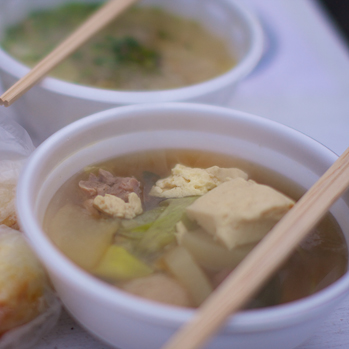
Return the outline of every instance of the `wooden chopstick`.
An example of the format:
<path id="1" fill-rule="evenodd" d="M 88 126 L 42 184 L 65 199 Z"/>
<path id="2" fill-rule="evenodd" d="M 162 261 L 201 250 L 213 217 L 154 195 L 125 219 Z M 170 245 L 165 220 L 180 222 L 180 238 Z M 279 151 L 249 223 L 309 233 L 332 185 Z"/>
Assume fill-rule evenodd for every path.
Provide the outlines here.
<path id="1" fill-rule="evenodd" d="M 315 226 L 330 207 L 349 187 L 349 147 L 342 155 L 311 188 L 267 235 L 246 257 L 222 284 L 204 303 L 197 311 L 192 320 L 175 334 L 162 349 L 177 349 L 181 348 L 190 349 L 199 348 L 215 333 L 228 317 L 241 308 L 290 255 L 311 229 Z"/>
<path id="2" fill-rule="evenodd" d="M 75 31 L 49 54 L 43 59 L 27 74 L 19 80 L 0 97 L 0 105 L 10 106 L 15 101 L 46 75 L 46 74 L 72 53 L 96 33 L 112 21 L 120 13 L 137 0 L 110 0 L 92 15 Z"/>

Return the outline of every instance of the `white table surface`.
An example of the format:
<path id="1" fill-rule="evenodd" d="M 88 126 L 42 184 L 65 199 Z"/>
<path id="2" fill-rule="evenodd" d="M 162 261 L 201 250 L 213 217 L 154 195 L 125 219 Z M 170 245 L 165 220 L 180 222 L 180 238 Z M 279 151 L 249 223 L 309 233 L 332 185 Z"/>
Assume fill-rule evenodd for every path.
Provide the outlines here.
<path id="1" fill-rule="evenodd" d="M 349 145 L 349 50 L 326 16 L 319 9 L 314 0 L 240 0 L 254 11 L 260 19 L 266 33 L 267 42 L 265 55 L 257 69 L 237 88 L 230 102 L 230 107 L 259 115 L 283 123 L 304 133 L 324 144 L 338 154 L 342 153 Z M 94 338 L 83 329 L 64 311 L 57 326 L 36 345 L 36 349 L 103 349 L 110 348 Z M 349 299 L 332 312 L 333 313 L 309 340 L 298 348 L 302 349 L 349 348 Z"/>

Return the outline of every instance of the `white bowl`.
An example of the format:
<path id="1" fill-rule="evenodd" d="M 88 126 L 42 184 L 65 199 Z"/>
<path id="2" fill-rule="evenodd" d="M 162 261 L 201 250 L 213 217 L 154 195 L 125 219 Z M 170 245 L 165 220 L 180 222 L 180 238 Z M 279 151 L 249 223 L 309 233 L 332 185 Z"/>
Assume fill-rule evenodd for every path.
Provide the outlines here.
<path id="1" fill-rule="evenodd" d="M 193 316 L 194 310 L 163 305 L 131 296 L 97 279 L 80 269 L 58 251 L 42 230 L 43 217 L 49 202 L 56 190 L 70 177 L 85 166 L 119 155 L 140 150 L 162 148 L 187 148 L 209 150 L 237 156 L 265 166 L 298 183 L 308 189 L 338 157 L 322 145 L 301 133 L 266 119 L 222 107 L 184 103 L 159 104 L 118 107 L 84 118 L 69 125 L 57 132 L 39 146 L 30 159 L 19 180 L 17 205 L 20 224 L 48 271 L 57 290 L 66 308 L 85 328 L 104 341 L 121 349 L 157 349 L 185 322 Z M 240 312 L 230 319 L 221 331 L 210 343 L 209 348 L 294 348 L 308 338 L 342 299 L 349 294 L 349 272 L 325 289 L 302 300 L 270 308 Z M 332 207 L 331 211 L 341 226 L 348 241 L 349 235 L 349 192 Z"/>
<path id="2" fill-rule="evenodd" d="M 222 38 L 236 57 L 238 63 L 228 72 L 210 80 L 187 87 L 165 90 L 146 92 L 119 91 L 102 89 L 79 85 L 52 78 L 47 78 L 20 98 L 13 106 L 18 116 L 17 121 L 25 127 L 33 139 L 35 144 L 39 143 L 57 130 L 71 122 L 90 114 L 116 106 L 131 104 L 176 101 L 192 101 L 215 104 L 223 104 L 229 101 L 233 89 L 237 83 L 253 70 L 261 56 L 263 48 L 263 37 L 261 28 L 256 18 L 242 6 L 232 0 L 141 0 L 139 5 L 155 5 L 177 14 L 195 19 Z M 3 3 L 0 15 L 0 38 L 6 26 L 23 19 L 32 9 L 52 7 L 68 0 L 51 0 L 47 2 L 36 0 L 16 0 Z M 17 80 L 28 72 L 29 68 L 17 61 L 0 49 L 0 77 L 6 90 Z"/>

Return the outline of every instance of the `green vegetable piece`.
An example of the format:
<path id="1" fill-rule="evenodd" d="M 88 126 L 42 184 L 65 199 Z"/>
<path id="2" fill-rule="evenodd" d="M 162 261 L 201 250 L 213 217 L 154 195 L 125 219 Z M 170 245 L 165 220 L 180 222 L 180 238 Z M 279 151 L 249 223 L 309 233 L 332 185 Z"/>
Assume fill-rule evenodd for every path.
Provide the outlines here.
<path id="1" fill-rule="evenodd" d="M 174 242 L 176 238 L 175 237 L 175 224 L 181 220 L 187 206 L 194 202 L 197 198 L 197 196 L 193 197 L 189 197 L 174 199 L 170 199 L 163 202 L 163 204 L 169 204 L 166 208 L 160 215 L 157 219 L 145 233 L 143 237 L 140 241 L 138 247 L 142 252 L 151 253 L 159 252 L 162 248 Z"/>
<path id="2" fill-rule="evenodd" d="M 157 33 L 158 37 L 163 40 L 168 40 L 172 39 L 170 34 L 167 31 L 163 30 L 159 30 Z"/>
<path id="3" fill-rule="evenodd" d="M 153 223 L 165 209 L 167 207 L 157 207 L 157 208 L 150 210 L 146 211 L 142 214 L 132 219 L 126 220 L 122 220 L 121 225 L 121 229 L 127 231 L 135 231 L 144 232 L 149 229 L 149 228 Z"/>
<path id="4" fill-rule="evenodd" d="M 107 250 L 99 264 L 94 268 L 92 272 L 96 275 L 109 280 L 119 281 L 142 277 L 150 275 L 153 271 L 150 267 L 128 252 L 125 248 L 116 245 L 112 245 Z"/>
<path id="5" fill-rule="evenodd" d="M 140 215 L 132 219 L 128 220 L 122 220 L 120 229 L 118 231 L 118 236 L 121 236 L 130 240 L 139 240 L 143 238 L 145 232 L 151 227 L 154 222 L 165 209 L 165 207 L 158 207 L 155 209 L 147 211 Z"/>
<path id="6" fill-rule="evenodd" d="M 136 39 L 132 37 L 127 36 L 122 38 L 110 38 L 113 52 L 115 58 L 118 63 L 123 64 L 135 64 L 143 68 L 153 69 L 158 67 L 160 62 L 160 57 L 159 53 L 152 49 L 146 47 L 139 43 Z"/>

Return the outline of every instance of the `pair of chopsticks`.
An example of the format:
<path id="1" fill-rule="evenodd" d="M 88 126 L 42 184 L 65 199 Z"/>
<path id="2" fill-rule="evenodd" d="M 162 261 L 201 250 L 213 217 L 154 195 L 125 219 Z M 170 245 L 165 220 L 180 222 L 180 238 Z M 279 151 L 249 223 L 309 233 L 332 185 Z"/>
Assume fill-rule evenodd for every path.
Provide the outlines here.
<path id="1" fill-rule="evenodd" d="M 320 179 L 296 204 L 291 210 L 250 253 L 221 285 L 196 312 L 191 322 L 184 326 L 162 349 L 193 349 L 198 348 L 206 342 L 211 336 L 215 334 L 229 316 L 241 308 L 250 298 L 290 255 L 298 244 L 315 225 L 330 207 L 343 193 L 349 187 L 349 147 L 343 154 Z M 29 72 L 0 97 L 0 105 L 9 106 L 41 79 L 51 70 L 97 32 L 105 26 L 121 12 L 137 0 L 110 0 L 94 14 L 70 36 Z"/>
<path id="2" fill-rule="evenodd" d="M 114 18 L 137 0 L 110 0 L 91 16 L 83 24 L 41 61 L 27 74 L 6 91 L 0 98 L 0 105 L 9 106 L 45 76 L 50 71 L 55 67 L 63 60 L 71 54 L 90 38 L 113 20 Z"/>

